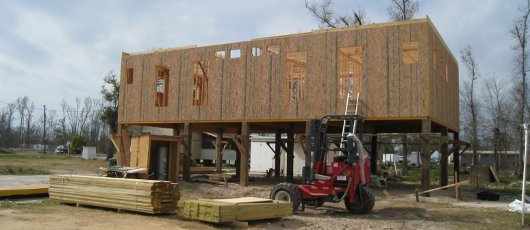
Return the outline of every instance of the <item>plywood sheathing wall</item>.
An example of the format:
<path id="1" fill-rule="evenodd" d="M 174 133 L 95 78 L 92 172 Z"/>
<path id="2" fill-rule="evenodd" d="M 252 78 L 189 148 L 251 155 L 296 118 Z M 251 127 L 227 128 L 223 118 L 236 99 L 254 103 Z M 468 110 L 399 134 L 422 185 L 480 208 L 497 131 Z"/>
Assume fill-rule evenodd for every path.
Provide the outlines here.
<path id="1" fill-rule="evenodd" d="M 455 58 L 450 51 L 430 21 L 427 22 L 431 25 L 427 29 L 427 33 L 429 36 L 429 53 L 427 58 L 429 62 L 430 89 L 429 93 L 431 98 L 430 103 L 431 104 L 429 112 L 434 121 L 441 121 L 452 126 L 448 127 L 454 130 L 458 130 L 459 124 L 459 87 L 458 64 Z"/>
<path id="2" fill-rule="evenodd" d="M 119 121 L 123 123 L 146 122 L 168 123 L 251 120 L 256 121 L 305 120 L 319 117 L 326 114 L 343 114 L 345 100 L 338 98 L 338 56 L 340 47 L 363 47 L 363 73 L 359 112 L 369 118 L 395 119 L 420 117 L 429 117 L 451 128 L 458 128 L 458 68 L 456 62 L 436 31 L 426 18 L 412 21 L 350 28 L 259 39 L 243 42 L 138 54 L 124 55 L 122 59 L 122 80 Z M 284 94 L 287 84 L 285 73 L 287 66 L 286 54 L 293 52 L 307 52 L 307 63 L 304 99 L 289 103 Z M 192 106 L 193 66 L 194 61 L 208 61 L 208 88 L 206 105 Z M 155 81 L 155 69 L 157 65 L 169 66 L 169 103 L 167 107 L 154 107 Z M 413 64 L 404 64 L 402 54 L 403 42 L 418 42 L 418 62 Z M 447 65 L 449 81 L 446 81 L 443 73 L 433 68 L 433 49 Z M 134 68 L 134 79 L 132 84 L 127 84 L 125 77 L 127 68 Z M 267 54 L 268 46 L 279 46 L 280 54 Z M 240 58 L 229 58 L 232 49 L 240 49 Z M 259 56 L 252 56 L 252 47 L 259 47 L 263 53 Z M 225 51 L 225 59 L 215 58 L 216 51 Z"/>

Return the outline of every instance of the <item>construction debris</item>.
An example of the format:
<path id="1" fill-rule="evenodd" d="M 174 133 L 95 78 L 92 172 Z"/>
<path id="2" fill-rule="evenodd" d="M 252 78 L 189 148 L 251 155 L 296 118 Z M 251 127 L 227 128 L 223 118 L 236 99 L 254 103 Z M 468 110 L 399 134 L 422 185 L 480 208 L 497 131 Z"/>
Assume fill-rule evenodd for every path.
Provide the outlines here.
<path id="1" fill-rule="evenodd" d="M 49 194 L 50 198 L 59 200 L 65 203 L 71 203 L 101 207 L 114 208 L 120 210 L 127 210 L 153 214 L 168 213 L 174 213 L 180 196 L 178 189 L 178 184 L 166 181 L 131 179 L 126 179 L 102 177 L 71 175 L 54 175 L 50 177 L 50 183 Z"/>
<path id="2" fill-rule="evenodd" d="M 177 214 L 182 217 L 190 219 L 216 223 L 229 223 L 237 221 L 243 221 L 278 218 L 292 215 L 292 204 L 290 203 L 268 199 L 249 197 L 241 197 L 243 198 L 225 199 L 210 199 L 188 200 L 181 200 L 178 204 Z"/>

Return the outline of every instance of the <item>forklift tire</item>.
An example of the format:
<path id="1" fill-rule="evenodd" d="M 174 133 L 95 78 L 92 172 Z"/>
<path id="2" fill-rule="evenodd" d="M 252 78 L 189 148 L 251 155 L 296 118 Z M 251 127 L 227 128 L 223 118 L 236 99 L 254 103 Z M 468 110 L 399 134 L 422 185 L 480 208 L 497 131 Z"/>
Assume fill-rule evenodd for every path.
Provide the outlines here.
<path id="1" fill-rule="evenodd" d="M 297 210 L 301 203 L 301 196 L 300 192 L 297 187 L 293 184 L 292 183 L 284 182 L 285 183 L 276 184 L 278 185 L 274 186 L 270 194 L 270 199 L 274 200 L 278 200 L 282 201 L 291 202 L 293 207 L 293 213 Z"/>
<path id="2" fill-rule="evenodd" d="M 356 191 L 357 195 L 357 199 L 353 203 L 349 203 L 349 196 L 344 199 L 347 210 L 352 214 L 366 214 L 370 212 L 373 208 L 375 203 L 375 198 L 372 192 L 365 186 L 359 186 Z"/>

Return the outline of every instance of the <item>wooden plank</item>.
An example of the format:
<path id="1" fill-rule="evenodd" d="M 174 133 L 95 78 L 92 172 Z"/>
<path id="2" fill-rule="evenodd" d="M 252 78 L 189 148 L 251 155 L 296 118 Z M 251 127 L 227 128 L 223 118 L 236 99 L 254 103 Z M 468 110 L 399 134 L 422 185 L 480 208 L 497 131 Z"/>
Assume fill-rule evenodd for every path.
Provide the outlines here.
<path id="1" fill-rule="evenodd" d="M 12 186 L 8 187 L 0 187 L 0 197 L 13 196 L 34 195 L 47 194 L 48 192 L 49 186 L 46 184 L 35 184 L 33 185 Z"/>
<path id="2" fill-rule="evenodd" d="M 272 199 L 263 198 L 251 197 L 241 197 L 239 198 L 218 199 L 206 199 L 209 200 L 221 202 L 231 203 L 235 204 L 248 203 L 272 203 Z M 199 199 L 202 200 L 206 200 L 204 199 Z"/>
<path id="3" fill-rule="evenodd" d="M 121 136 L 122 135 L 112 134 L 110 136 L 111 141 L 113 144 L 116 150 L 116 155 L 117 165 L 120 166 L 124 166 L 124 161 L 125 163 L 124 156 L 123 144 Z"/>

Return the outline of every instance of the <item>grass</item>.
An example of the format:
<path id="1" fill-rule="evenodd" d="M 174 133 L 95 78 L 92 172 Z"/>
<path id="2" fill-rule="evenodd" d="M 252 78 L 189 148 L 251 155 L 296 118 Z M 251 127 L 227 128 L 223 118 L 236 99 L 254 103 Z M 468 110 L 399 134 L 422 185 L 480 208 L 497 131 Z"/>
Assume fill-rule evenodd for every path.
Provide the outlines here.
<path id="1" fill-rule="evenodd" d="M 0 154 L 15 154 L 15 152 L 11 150 L 7 149 L 0 149 Z"/>
<path id="2" fill-rule="evenodd" d="M 407 176 L 403 176 L 400 178 L 404 181 L 409 182 L 420 182 L 421 180 L 421 168 L 417 167 L 409 167 L 408 170 L 408 174 Z M 437 165 L 432 165 L 431 167 L 430 174 L 430 178 L 431 182 L 436 181 L 439 179 L 440 175 L 440 166 L 439 164 Z M 449 174 L 453 172 L 454 170 L 452 165 L 448 165 L 448 172 Z M 398 166 L 398 170 L 402 171 L 402 167 Z"/>
<path id="3" fill-rule="evenodd" d="M 50 172 L 46 170 L 39 169 L 35 169 L 31 167 L 17 166 L 3 166 L 1 167 L 0 168 L 0 175 L 41 175 L 50 174 Z"/>
<path id="4" fill-rule="evenodd" d="M 27 208 L 34 209 L 39 209 L 43 207 L 47 207 L 56 206 L 60 205 L 62 203 L 58 200 L 57 200 L 46 198 L 38 198 L 30 199 L 32 198 L 28 199 L 31 200 L 40 201 L 40 203 L 36 203 L 28 202 L 26 203 L 22 202 L 16 203 L 18 202 L 9 202 L 9 200 L 6 200 L 0 201 L 0 209 L 29 209 Z"/>
<path id="5" fill-rule="evenodd" d="M 99 173 L 98 168 L 108 166 L 108 162 L 102 161 L 85 160 L 79 156 L 73 156 L 71 157 L 49 153 L 45 155 L 41 153 L 31 152 L 13 152 L 8 154 L 0 154 L 0 175 L 31 175 L 42 174 L 65 173 L 79 173 L 90 174 Z"/>

